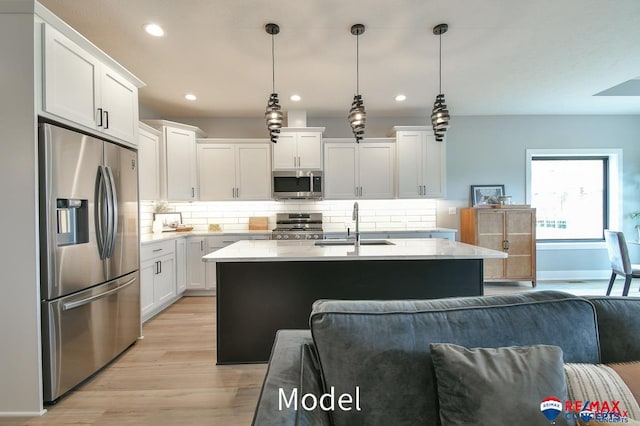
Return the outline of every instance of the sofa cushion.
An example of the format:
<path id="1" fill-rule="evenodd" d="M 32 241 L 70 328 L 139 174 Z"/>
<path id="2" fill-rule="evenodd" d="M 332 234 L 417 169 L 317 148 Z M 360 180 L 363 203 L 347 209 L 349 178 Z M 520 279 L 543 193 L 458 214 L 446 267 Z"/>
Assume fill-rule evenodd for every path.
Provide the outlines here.
<path id="1" fill-rule="evenodd" d="M 601 349 L 602 364 L 636 361 L 640 361 L 640 339 L 638 339 L 638 330 L 640 330 L 640 298 L 630 297 L 593 296 L 585 298 L 595 305 L 597 315 Z"/>
<path id="2" fill-rule="evenodd" d="M 335 425 L 407 425 L 439 423 L 435 382 L 429 350 L 429 343 L 452 343 L 468 347 L 489 347 L 522 346 L 538 344 L 556 345 L 562 348 L 565 362 L 599 363 L 598 337 L 593 305 L 584 299 L 562 292 L 532 292 L 524 294 L 418 301 L 321 301 L 315 302 L 310 319 L 310 326 L 322 372 L 325 390 L 335 387 L 336 394 L 353 393 L 355 386 L 359 387 L 362 411 L 335 411 L 331 413 Z"/>
<path id="3" fill-rule="evenodd" d="M 600 420 L 596 412 L 600 410 L 607 411 L 613 411 L 615 415 L 623 416 L 624 414 L 631 419 L 640 419 L 640 408 L 629 388 L 615 370 L 606 365 L 596 364 L 577 364 L 569 363 L 564 366 L 567 379 L 569 401 L 580 401 L 581 408 L 575 406 L 571 411 L 579 414 L 585 408 L 596 416 L 592 420 Z M 607 408 L 603 410 L 606 401 Z M 615 408 L 613 402 L 618 402 Z"/>
<path id="4" fill-rule="evenodd" d="M 480 348 L 469 349 L 461 346 L 450 344 L 430 344 L 430 352 L 437 379 L 437 389 L 440 411 L 440 418 L 442 426 L 459 425 L 517 424 L 522 426 L 543 424 L 544 419 L 559 425 L 576 424 L 563 418 L 561 409 L 541 411 L 541 402 L 550 397 L 564 401 L 567 395 L 567 387 L 563 368 L 562 351 L 558 346 L 538 345 L 522 347 Z"/>

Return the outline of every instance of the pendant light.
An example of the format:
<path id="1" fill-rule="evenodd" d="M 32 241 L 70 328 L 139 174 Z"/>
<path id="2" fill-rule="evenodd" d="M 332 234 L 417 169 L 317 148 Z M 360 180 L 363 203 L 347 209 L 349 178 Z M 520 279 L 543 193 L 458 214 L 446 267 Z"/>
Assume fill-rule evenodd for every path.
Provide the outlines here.
<path id="1" fill-rule="evenodd" d="M 448 128 L 450 117 L 442 90 L 442 34 L 446 33 L 448 29 L 448 25 L 443 23 L 435 26 L 433 29 L 433 34 L 439 36 L 439 93 L 436 97 L 433 110 L 431 116 L 432 125 L 436 141 L 441 142 L 444 140 L 444 135 Z"/>
<path id="2" fill-rule="evenodd" d="M 348 119 L 352 129 L 356 142 L 359 143 L 364 138 L 364 134 L 366 119 L 366 114 L 365 109 L 361 95 L 359 93 L 359 36 L 365 32 L 365 26 L 362 24 L 356 24 L 351 27 L 350 33 L 356 36 L 356 90 L 349 114 Z"/>
<path id="3" fill-rule="evenodd" d="M 278 25 L 274 23 L 269 23 L 265 25 L 265 31 L 271 35 L 272 41 L 272 92 L 268 101 L 265 113 L 265 118 L 270 137 L 271 142 L 276 143 L 283 123 L 283 114 L 279 102 L 278 95 L 275 91 L 275 66 L 274 43 L 274 36 L 278 34 L 280 30 Z"/>

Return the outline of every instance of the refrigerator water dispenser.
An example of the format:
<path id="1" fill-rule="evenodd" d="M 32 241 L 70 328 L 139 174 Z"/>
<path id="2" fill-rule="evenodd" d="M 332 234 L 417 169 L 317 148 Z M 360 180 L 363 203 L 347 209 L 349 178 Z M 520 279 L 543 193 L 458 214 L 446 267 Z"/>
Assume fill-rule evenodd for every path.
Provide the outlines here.
<path id="1" fill-rule="evenodd" d="M 88 202 L 86 199 L 57 199 L 57 245 L 61 246 L 88 243 L 89 239 Z"/>

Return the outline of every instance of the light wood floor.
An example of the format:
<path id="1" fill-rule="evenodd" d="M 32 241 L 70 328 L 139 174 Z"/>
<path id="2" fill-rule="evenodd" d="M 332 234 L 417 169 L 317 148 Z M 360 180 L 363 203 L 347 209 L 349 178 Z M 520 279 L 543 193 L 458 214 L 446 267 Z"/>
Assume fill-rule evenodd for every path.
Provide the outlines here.
<path id="1" fill-rule="evenodd" d="M 145 324 L 143 328 L 144 339 L 138 342 L 105 370 L 65 398 L 41 417 L 22 419 L 0 419 L 0 425 L 141 425 L 250 425 L 267 365 L 216 366 L 215 319 L 215 297 L 185 297 Z M 565 291 L 579 295 L 604 294 L 607 286 L 607 280 L 567 282 L 540 282 L 534 290 L 529 283 L 485 283 L 485 294 L 498 294 L 549 289 Z M 614 295 L 618 295 L 622 286 L 621 282 L 614 289 Z"/>
<path id="2" fill-rule="evenodd" d="M 0 425 L 68 425 L 72 424 L 93 425 L 249 425 L 251 421 L 266 369 L 266 365 L 216 366 L 215 297 L 184 297 L 144 325 L 143 329 L 144 339 L 139 341 L 123 355 L 99 374 L 63 399 L 57 405 L 48 407 L 48 412 L 42 417 L 23 419 L 0 419 Z"/>

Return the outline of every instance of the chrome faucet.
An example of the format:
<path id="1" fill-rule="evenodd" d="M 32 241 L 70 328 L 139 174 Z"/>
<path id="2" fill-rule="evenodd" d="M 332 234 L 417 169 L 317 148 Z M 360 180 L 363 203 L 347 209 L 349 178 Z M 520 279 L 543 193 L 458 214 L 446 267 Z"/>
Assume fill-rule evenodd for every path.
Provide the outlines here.
<path id="1" fill-rule="evenodd" d="M 352 220 L 356 221 L 355 222 L 355 239 L 354 246 L 358 247 L 360 244 L 359 220 L 359 209 L 358 202 L 354 202 L 352 217 Z"/>

